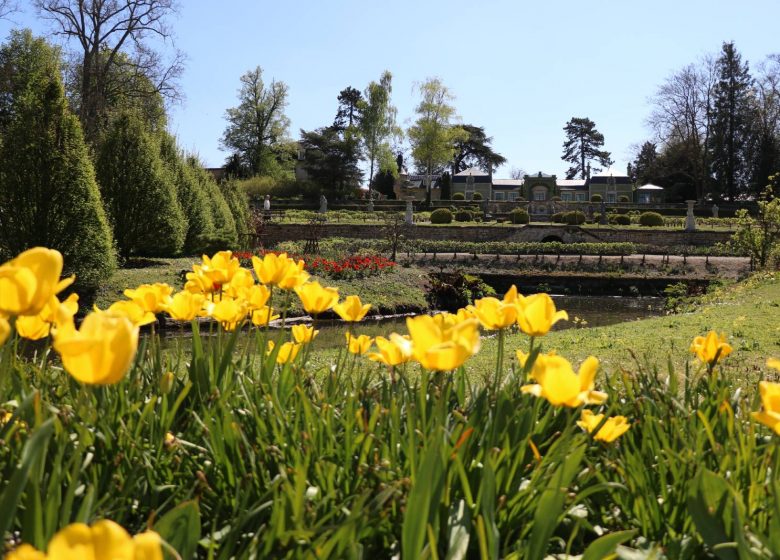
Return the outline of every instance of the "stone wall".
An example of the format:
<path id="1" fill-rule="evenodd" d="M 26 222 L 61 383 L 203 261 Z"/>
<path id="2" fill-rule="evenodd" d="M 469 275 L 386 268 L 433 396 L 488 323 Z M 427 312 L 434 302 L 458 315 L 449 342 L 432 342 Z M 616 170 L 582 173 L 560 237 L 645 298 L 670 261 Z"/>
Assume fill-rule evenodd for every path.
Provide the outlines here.
<path id="1" fill-rule="evenodd" d="M 512 226 L 506 225 L 439 226 L 418 225 L 413 228 L 412 238 L 431 240 L 455 240 L 475 242 L 494 241 L 516 242 L 561 241 L 568 243 L 583 242 L 628 242 L 661 246 L 690 245 L 703 246 L 726 242 L 731 236 L 731 232 L 719 231 L 700 231 L 689 233 L 682 230 L 620 229 L 612 227 L 596 228 L 582 228 L 575 226 L 553 225 Z M 384 237 L 381 226 L 371 225 L 324 224 L 320 230 L 320 239 L 332 237 L 379 239 Z M 264 246 L 272 246 L 278 242 L 292 240 L 304 240 L 311 231 L 309 226 L 296 224 L 267 224 L 264 229 L 261 239 Z"/>

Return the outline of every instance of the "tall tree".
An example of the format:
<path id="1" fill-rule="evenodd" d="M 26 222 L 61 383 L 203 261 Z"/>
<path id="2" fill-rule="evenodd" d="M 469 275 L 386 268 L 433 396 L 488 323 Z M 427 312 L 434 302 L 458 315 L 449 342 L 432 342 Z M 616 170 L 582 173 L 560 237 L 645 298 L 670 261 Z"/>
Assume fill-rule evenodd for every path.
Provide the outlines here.
<path id="1" fill-rule="evenodd" d="M 755 80 L 752 96 L 753 100 L 752 119 L 749 146 L 747 151 L 749 159 L 750 191 L 755 195 L 760 193 L 769 176 L 776 176 L 776 171 L 780 170 L 780 55 L 772 55 L 758 66 L 758 74 Z"/>
<path id="2" fill-rule="evenodd" d="M 369 168 L 368 180 L 369 184 L 369 196 L 371 193 L 371 184 L 376 170 L 391 170 L 395 169 L 393 152 L 391 146 L 391 140 L 400 135 L 400 130 L 396 124 L 397 109 L 391 104 L 392 82 L 392 75 L 389 71 L 385 71 L 380 78 L 379 82 L 371 82 L 367 87 L 364 93 L 364 98 L 359 104 L 360 111 L 359 130 L 364 148 L 364 155 Z"/>
<path id="3" fill-rule="evenodd" d="M 652 100 L 653 109 L 647 123 L 655 130 L 662 148 L 675 145 L 674 154 L 693 158 L 686 162 L 676 157 L 672 159 L 683 165 L 682 170 L 690 175 L 696 198 L 700 200 L 711 192 L 710 161 L 709 145 L 712 132 L 713 94 L 717 79 L 716 63 L 713 56 L 704 56 L 698 63 L 688 65 L 670 75 L 658 89 Z M 684 150 L 678 151 L 679 146 L 685 146 Z"/>
<path id="4" fill-rule="evenodd" d="M 33 0 L 35 6 L 42 15 L 52 20 L 58 27 L 57 33 L 72 41 L 80 51 L 80 68 L 79 115 L 87 139 L 94 144 L 101 130 L 108 126 L 107 111 L 110 79 L 112 75 L 142 74 L 149 82 L 134 80 L 126 83 L 144 86 L 133 94 L 143 94 L 146 87 L 151 85 L 151 93 L 173 99 L 180 97 L 175 83 L 183 67 L 183 54 L 177 50 L 169 61 L 152 48 L 150 38 L 172 39 L 166 19 L 175 12 L 175 0 Z"/>
<path id="5" fill-rule="evenodd" d="M 338 130 L 352 129 L 358 125 L 361 113 L 361 103 L 363 100 L 362 94 L 358 89 L 348 86 L 339 93 L 338 98 L 338 110 L 333 125 Z"/>
<path id="6" fill-rule="evenodd" d="M 60 65 L 57 51 L 42 39 L 33 37 L 29 31 L 12 32 L 10 40 L 0 50 L 0 219 L 0 260 L 4 260 L 32 246 L 44 246 L 58 249 L 63 254 L 66 273 L 77 273 L 80 287 L 94 288 L 106 280 L 116 265 L 112 236 L 78 118 L 68 110 L 60 78 Z"/>
<path id="7" fill-rule="evenodd" d="M 430 78 L 418 86 L 422 101 L 416 106 L 417 120 L 409 129 L 408 134 L 412 148 L 412 155 L 418 167 L 425 170 L 426 178 L 426 201 L 429 205 L 431 201 L 432 176 L 435 169 L 451 161 L 456 151 L 456 143 L 466 138 L 466 132 L 454 123 L 457 116 L 453 104 L 454 96 L 439 78 Z"/>
<path id="8" fill-rule="evenodd" d="M 710 143 L 713 175 L 715 179 L 717 192 L 731 201 L 747 191 L 748 167 L 748 143 L 751 120 L 751 93 L 752 81 L 747 62 L 743 62 L 733 43 L 723 43 L 721 55 L 717 60 L 718 80 L 714 90 L 714 110 L 712 135 Z"/>
<path id="9" fill-rule="evenodd" d="M 566 139 L 563 145 L 563 160 L 572 164 L 567 171 L 567 179 L 573 179 L 579 172 L 581 180 L 588 177 L 588 164 L 592 161 L 605 167 L 611 166 L 610 152 L 601 149 L 604 144 L 604 136 L 595 127 L 595 123 L 588 118 L 581 118 L 573 117 L 564 128 Z"/>
<path id="10" fill-rule="evenodd" d="M 352 134 L 340 134 L 338 129 L 334 127 L 326 127 L 311 131 L 301 131 L 301 144 L 306 151 L 304 166 L 310 178 L 327 197 L 342 198 L 352 195 L 358 189 L 362 174 L 359 168 L 359 149 L 358 138 Z"/>
<path id="11" fill-rule="evenodd" d="M 468 168 L 476 166 L 487 171 L 493 171 L 498 167 L 506 163 L 506 158 L 494 151 L 491 146 L 492 138 L 486 136 L 484 128 L 468 124 L 460 125 L 466 135 L 455 143 L 456 152 L 451 164 L 452 174 L 454 175 Z"/>
<path id="12" fill-rule="evenodd" d="M 160 149 L 155 136 L 148 132 L 141 121 L 133 115 L 124 115 L 114 120 L 111 127 L 106 133 L 97 153 L 96 166 L 98 180 L 120 253 L 125 258 L 136 255 L 151 256 L 173 256 L 183 249 L 187 231 L 186 222 L 177 194 L 176 187 L 160 156 Z"/>
<path id="13" fill-rule="evenodd" d="M 656 143 L 646 141 L 641 146 L 636 154 L 634 161 L 631 167 L 634 181 L 641 185 L 647 184 L 657 180 L 658 174 L 658 153 Z"/>
<path id="14" fill-rule="evenodd" d="M 285 113 L 288 102 L 288 87 L 284 82 L 273 80 L 266 86 L 263 77 L 263 70 L 259 66 L 241 76 L 241 87 L 239 91 L 239 105 L 226 111 L 227 126 L 221 140 L 224 149 L 238 154 L 242 161 L 253 174 L 271 174 L 268 170 L 273 168 L 277 157 L 275 150 L 277 145 L 284 142 L 288 134 L 289 120 Z"/>

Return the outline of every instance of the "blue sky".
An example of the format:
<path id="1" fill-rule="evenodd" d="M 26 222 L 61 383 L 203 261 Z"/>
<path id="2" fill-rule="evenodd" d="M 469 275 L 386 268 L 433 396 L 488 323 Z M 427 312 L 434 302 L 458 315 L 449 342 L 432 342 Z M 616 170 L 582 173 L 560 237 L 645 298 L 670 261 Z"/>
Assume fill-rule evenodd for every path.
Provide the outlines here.
<path id="1" fill-rule="evenodd" d="M 660 0 L 639 2 L 613 0 L 524 2 L 517 0 L 450 1 L 302 0 L 278 2 L 254 0 L 182 0 L 178 16 L 171 20 L 178 47 L 189 56 L 181 85 L 187 99 L 171 109 L 170 128 L 185 149 L 199 153 L 209 166 L 220 166 L 228 154 L 219 150 L 219 139 L 225 127 L 224 109 L 236 105 L 240 75 L 259 64 L 266 76 L 289 84 L 290 134 L 296 139 L 300 131 L 329 124 L 335 115 L 338 91 L 350 85 L 362 90 L 386 69 L 393 73 L 393 100 L 398 109 L 399 124 L 406 128 L 413 118 L 417 97 L 412 86 L 430 76 L 439 76 L 456 96 L 455 105 L 463 122 L 485 127 L 497 150 L 510 160 L 497 174 L 506 177 L 512 167 L 563 175 L 568 165 L 561 161 L 564 123 L 573 116 L 592 118 L 604 136 L 618 168 L 623 169 L 632 154 L 631 146 L 651 136 L 644 122 L 649 112 L 648 98 L 670 73 L 708 52 L 718 52 L 723 40 L 732 40 L 752 67 L 770 53 L 780 52 L 780 44 L 775 40 L 780 4 L 777 0 L 744 0 L 738 4 L 724 0 Z M 13 26 L 26 26 L 41 34 L 53 29 L 30 9 L 0 24 L 3 36 Z"/>

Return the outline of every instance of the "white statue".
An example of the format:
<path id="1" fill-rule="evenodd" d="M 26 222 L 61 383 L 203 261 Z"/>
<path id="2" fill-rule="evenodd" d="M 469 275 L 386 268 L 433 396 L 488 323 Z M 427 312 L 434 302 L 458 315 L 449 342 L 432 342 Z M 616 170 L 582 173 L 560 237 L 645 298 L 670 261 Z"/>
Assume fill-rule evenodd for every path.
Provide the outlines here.
<path id="1" fill-rule="evenodd" d="M 327 200 L 324 194 L 320 196 L 320 204 L 319 213 L 326 213 L 327 211 Z"/>
<path id="2" fill-rule="evenodd" d="M 270 202 L 270 195 L 266 195 L 263 204 L 263 208 L 265 212 L 269 212 L 271 207 Z"/>
<path id="3" fill-rule="evenodd" d="M 714 218 L 718 218 L 719 216 L 719 209 L 717 205 L 715 204 L 713 204 L 712 209 L 712 217 Z"/>

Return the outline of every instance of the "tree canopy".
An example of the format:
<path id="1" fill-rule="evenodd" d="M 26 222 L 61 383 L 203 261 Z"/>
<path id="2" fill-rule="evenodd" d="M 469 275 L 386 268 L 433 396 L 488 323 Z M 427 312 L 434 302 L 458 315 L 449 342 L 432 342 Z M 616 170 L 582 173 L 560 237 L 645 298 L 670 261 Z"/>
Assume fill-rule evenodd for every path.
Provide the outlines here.
<path id="1" fill-rule="evenodd" d="M 494 151 L 491 145 L 493 139 L 487 136 L 483 127 L 467 124 L 459 125 L 466 135 L 455 141 L 455 154 L 451 166 L 453 175 L 458 173 L 468 168 L 476 166 L 487 171 L 491 171 L 507 162 L 506 158 Z"/>
<path id="2" fill-rule="evenodd" d="M 566 139 L 563 145 L 563 151 L 562 159 L 572 165 L 567 171 L 567 179 L 574 179 L 579 173 L 581 180 L 588 177 L 589 162 L 594 162 L 605 167 L 611 166 L 610 152 L 601 149 L 604 144 L 604 136 L 597 130 L 593 121 L 588 118 L 582 118 L 572 117 L 567 123 L 564 128 Z"/>

